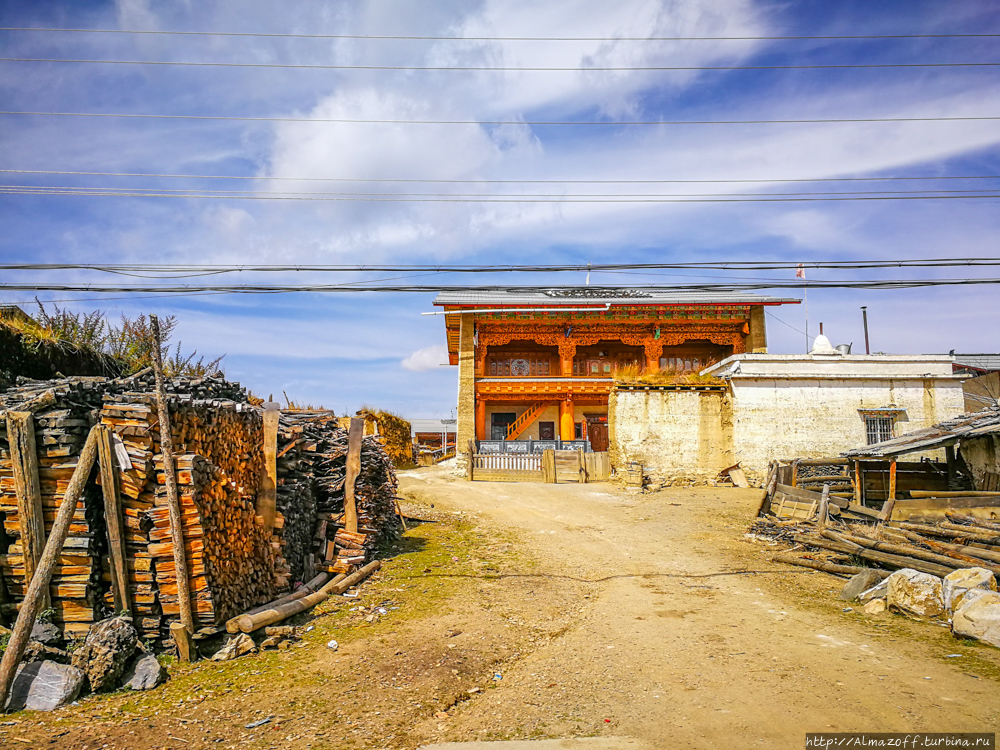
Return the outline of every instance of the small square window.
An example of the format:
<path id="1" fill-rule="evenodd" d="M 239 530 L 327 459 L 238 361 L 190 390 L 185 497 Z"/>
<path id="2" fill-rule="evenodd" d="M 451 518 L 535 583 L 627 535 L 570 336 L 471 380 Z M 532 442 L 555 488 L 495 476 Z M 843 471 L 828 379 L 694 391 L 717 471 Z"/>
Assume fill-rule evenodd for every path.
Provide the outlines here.
<path id="1" fill-rule="evenodd" d="M 893 438 L 894 416 L 880 416 L 864 416 L 865 421 L 867 444 L 871 445 L 889 440 Z"/>

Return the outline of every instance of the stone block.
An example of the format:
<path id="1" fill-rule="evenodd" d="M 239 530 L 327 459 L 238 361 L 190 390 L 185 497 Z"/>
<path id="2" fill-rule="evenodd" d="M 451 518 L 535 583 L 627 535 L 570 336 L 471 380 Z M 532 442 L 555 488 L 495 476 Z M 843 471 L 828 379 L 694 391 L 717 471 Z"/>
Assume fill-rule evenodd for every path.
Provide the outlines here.
<path id="1" fill-rule="evenodd" d="M 855 575 L 847 582 L 840 595 L 840 599 L 846 601 L 853 601 L 859 598 L 863 594 L 882 581 L 882 576 L 877 572 L 873 570 L 866 570 Z"/>
<path id="2" fill-rule="evenodd" d="M 49 711 L 76 699 L 82 688 L 86 675 L 75 667 L 50 661 L 39 661 L 20 665 L 14 679 L 7 705 L 8 710 L 19 710 L 23 709 Z"/>
<path id="3" fill-rule="evenodd" d="M 971 589 L 964 597 L 952 620 L 952 631 L 955 635 L 972 638 L 1000 648 L 1000 593 L 978 589 Z"/>
<path id="4" fill-rule="evenodd" d="M 878 584 L 860 594 L 858 598 L 860 602 L 865 603 L 869 602 L 875 599 L 885 599 L 888 594 L 888 578 L 886 578 L 881 580 Z"/>
<path id="5" fill-rule="evenodd" d="M 980 589 L 990 591 L 997 591 L 995 578 L 992 572 L 986 569 L 976 567 L 956 570 L 944 577 L 942 581 L 942 594 L 945 607 L 949 613 L 953 613 L 959 608 L 964 597 L 971 589 Z"/>
<path id="6" fill-rule="evenodd" d="M 888 577 L 887 605 L 889 609 L 912 615 L 923 617 L 937 617 L 945 613 L 942 591 L 941 578 L 911 569 L 902 569 L 895 572 Z"/>
<path id="7" fill-rule="evenodd" d="M 123 684 L 134 690 L 146 690 L 153 689 L 166 680 L 167 672 L 152 653 L 139 654 L 123 675 Z"/>
<path id="8" fill-rule="evenodd" d="M 91 691 L 96 692 L 111 690 L 117 687 L 121 676 L 130 662 L 137 647 L 138 635 L 131 623 L 131 618 L 121 617 L 114 617 L 96 623 L 89 631 L 84 643 L 73 655 L 73 665 L 85 673 L 90 682 Z"/>

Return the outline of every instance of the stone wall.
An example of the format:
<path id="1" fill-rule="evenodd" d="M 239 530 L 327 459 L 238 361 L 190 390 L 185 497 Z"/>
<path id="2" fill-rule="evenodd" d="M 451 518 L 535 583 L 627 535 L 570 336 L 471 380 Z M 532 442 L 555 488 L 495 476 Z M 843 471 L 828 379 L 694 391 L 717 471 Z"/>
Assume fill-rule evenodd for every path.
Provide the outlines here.
<path id="1" fill-rule="evenodd" d="M 843 452 L 866 444 L 867 440 L 864 420 L 858 409 L 877 409 L 891 405 L 904 410 L 896 424 L 896 435 L 924 428 L 963 413 L 963 395 L 960 383 L 955 380 L 909 378 L 897 380 L 858 378 L 734 378 L 732 382 L 734 463 L 738 461 L 751 481 L 762 477 L 771 459 L 782 459 L 836 456 Z M 943 451 L 939 451 L 920 455 L 943 458 Z"/>
<path id="2" fill-rule="evenodd" d="M 705 482 L 715 478 L 720 470 L 733 464 L 732 403 L 728 393 L 721 390 L 706 390 L 702 391 L 657 389 L 653 390 L 616 390 L 611 394 L 609 406 L 609 428 L 611 463 L 619 471 L 631 461 L 641 462 L 654 482 L 679 483 L 692 481 Z"/>
<path id="3" fill-rule="evenodd" d="M 1000 473 L 1000 434 L 991 434 L 976 438 L 962 440 L 960 448 L 960 454 L 973 476 L 974 489 L 979 489 L 983 486 L 984 472 Z"/>

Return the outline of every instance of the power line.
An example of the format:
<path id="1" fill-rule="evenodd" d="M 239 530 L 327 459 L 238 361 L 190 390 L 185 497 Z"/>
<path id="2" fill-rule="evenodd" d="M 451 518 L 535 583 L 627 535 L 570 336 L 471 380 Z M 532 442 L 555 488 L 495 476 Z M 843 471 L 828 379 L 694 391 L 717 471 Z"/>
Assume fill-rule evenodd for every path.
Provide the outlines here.
<path id="1" fill-rule="evenodd" d="M 14 111 L 0 111 L 0 115 L 11 115 L 100 118 L 149 119 L 216 121 L 279 122 L 329 124 L 403 124 L 426 125 L 485 125 L 492 126 L 515 125 L 544 126 L 684 126 L 709 125 L 795 124 L 867 123 L 985 121 L 1000 120 L 1000 116 L 881 117 L 720 120 L 663 120 L 617 121 L 518 120 L 404 119 L 283 117 L 279 116 L 237 116 L 169 114 L 68 112 Z"/>
<path id="2" fill-rule="evenodd" d="M 287 33 L 197 31 L 110 29 L 51 28 L 42 27 L 0 27 L 0 31 L 151 35 L 279 38 L 370 40 L 477 41 L 575 42 L 588 41 L 600 42 L 717 41 L 849 40 L 918 39 L 985 38 L 1000 38 L 1000 34 L 893 34 L 871 35 L 812 35 L 708 36 L 651 36 L 643 37 L 625 36 L 579 37 L 462 36 L 344 34 L 309 34 Z"/>
<path id="3" fill-rule="evenodd" d="M 608 66 L 568 67 L 542 66 L 477 66 L 465 65 L 443 66 L 391 65 L 355 65 L 284 63 L 128 60 L 49 58 L 28 58 L 0 57 L 0 62 L 29 62 L 77 64 L 140 65 L 194 67 L 223 67 L 265 69 L 363 70 L 402 71 L 471 71 L 494 72 L 653 72 L 782 70 L 821 69 L 906 69 L 999 67 L 1000 62 L 901 63 L 808 64 L 803 65 L 682 66 Z"/>
<path id="4" fill-rule="evenodd" d="M 204 195 L 223 197 L 270 197 L 279 198 L 303 196 L 329 196 L 359 198 L 426 198 L 515 199 L 548 198 L 572 199 L 581 198 L 683 198 L 761 196 L 842 196 L 891 195 L 934 197 L 938 195 L 969 195 L 973 197 L 996 192 L 995 188 L 967 189 L 926 189 L 906 191 L 868 190 L 778 193 L 689 193 L 685 194 L 671 193 L 494 193 L 366 192 L 296 191 L 211 190 L 187 188 L 123 188 L 111 186 L 21 185 L 0 184 L 0 193 L 6 194 L 101 195 L 131 194 L 130 191 L 144 189 L 179 197 L 200 197 Z"/>
<path id="5" fill-rule="evenodd" d="M 483 184 L 687 184 L 841 182 L 948 180 L 969 180 L 1000 179 L 1000 175 L 959 175 L 856 177 L 778 178 L 738 179 L 657 179 L 653 180 L 633 179 L 612 179 L 598 180 L 576 179 L 509 179 L 505 180 L 489 179 L 378 178 L 310 177 L 152 173 L 47 170 L 0 169 L 0 173 L 77 176 L 132 177 L 237 180 L 354 182 L 381 183 Z"/>
<path id="6" fill-rule="evenodd" d="M 512 286 L 490 285 L 369 285 L 242 285 L 178 286 L 67 284 L 39 283 L 34 284 L 0 284 L 0 290 L 13 291 L 46 291 L 104 293 L 196 293 L 217 291 L 226 293 L 263 294 L 313 292 L 320 293 L 333 292 L 344 293 L 385 292 L 407 293 L 485 291 L 528 292 L 541 292 L 565 290 L 578 290 L 580 286 L 564 287 L 549 285 L 526 285 Z M 919 279 L 806 281 L 801 280 L 728 283 L 707 283 L 629 286 L 629 291 L 749 291 L 765 289 L 794 289 L 811 288 L 834 289 L 904 289 L 945 286 L 1000 285 L 1000 278 Z M 623 287 L 591 285 L 588 290 L 616 292 Z"/>
<path id="7" fill-rule="evenodd" d="M 0 263 L 0 271 L 29 271 L 88 270 L 117 273 L 124 272 L 176 273 L 181 272 L 208 273 L 244 272 L 404 272 L 477 273 L 531 272 L 535 273 L 640 270 L 768 270 L 793 270 L 801 266 L 806 269 L 860 270 L 890 268 L 931 268 L 1000 266 L 1000 257 L 917 258 L 834 261 L 705 261 L 637 263 L 499 264 L 211 264 L 81 263 Z"/>
<path id="8" fill-rule="evenodd" d="M 896 194 L 861 195 L 837 194 L 818 196 L 775 197 L 747 195 L 736 197 L 584 197 L 524 197 L 512 195 L 488 195 L 472 197 L 418 197 L 399 194 L 359 195 L 261 193 L 250 195 L 234 193 L 194 192 L 167 192 L 150 189 L 109 189 L 105 192 L 78 188 L 52 188 L 22 186 L 15 188 L 0 188 L 0 194 L 28 196 L 131 198 L 176 198 L 210 200 L 285 201 L 318 202 L 451 203 L 508 203 L 529 204 L 534 203 L 583 204 L 727 203 L 812 202 L 935 200 L 967 200 L 1000 198 L 1000 192 L 969 194 L 904 195 Z"/>

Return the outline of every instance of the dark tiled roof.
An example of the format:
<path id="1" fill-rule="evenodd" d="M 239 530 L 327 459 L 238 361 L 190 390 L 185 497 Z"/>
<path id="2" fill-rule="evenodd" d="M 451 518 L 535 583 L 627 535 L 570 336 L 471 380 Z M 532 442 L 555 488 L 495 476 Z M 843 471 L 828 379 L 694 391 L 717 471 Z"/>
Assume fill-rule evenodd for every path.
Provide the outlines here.
<path id="1" fill-rule="evenodd" d="M 1000 432 L 1000 408 L 992 407 L 979 412 L 967 413 L 924 429 L 915 431 L 893 439 L 855 449 L 841 454 L 847 457 L 890 457 L 915 452 L 934 449 L 958 442 L 962 439 Z"/>
<path id="2" fill-rule="evenodd" d="M 759 304 L 798 304 L 800 300 L 793 298 L 780 298 L 743 292 L 719 292 L 619 289 L 612 289 L 596 287 L 579 287 L 572 289 L 557 289 L 546 291 L 525 290 L 473 291 L 449 291 L 439 293 L 433 304 L 439 306 L 465 305 L 488 306 L 555 306 L 584 306 L 609 303 L 618 305 L 702 304 L 706 305 Z"/>

